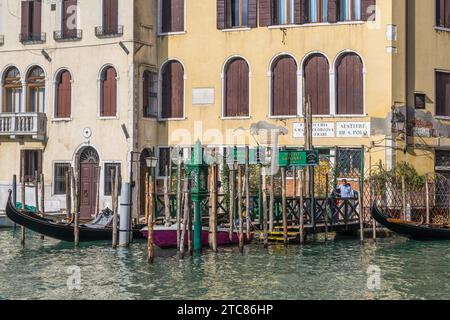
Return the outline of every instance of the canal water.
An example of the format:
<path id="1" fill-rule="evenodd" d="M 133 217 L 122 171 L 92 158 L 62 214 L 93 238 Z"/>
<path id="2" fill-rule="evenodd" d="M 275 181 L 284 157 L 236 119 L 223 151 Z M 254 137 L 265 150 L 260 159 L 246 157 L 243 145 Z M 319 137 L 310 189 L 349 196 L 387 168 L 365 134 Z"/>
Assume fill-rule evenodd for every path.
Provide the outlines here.
<path id="1" fill-rule="evenodd" d="M 42 240 L 36 234 L 28 233 L 25 249 L 20 246 L 19 230 L 0 230 L 0 299 L 224 299 L 450 299 L 450 242 L 417 242 L 398 237 L 380 239 L 375 243 L 368 241 L 362 247 L 355 238 L 325 242 L 321 241 L 303 246 L 273 246 L 266 250 L 260 245 L 247 246 L 242 256 L 236 248 L 221 248 L 218 254 L 206 252 L 202 255 L 180 261 L 175 250 L 156 250 L 156 260 L 154 265 L 146 264 L 146 242 L 134 243 L 130 249 L 113 250 L 108 242 L 83 244 L 76 250 L 72 244 L 48 239 Z"/>

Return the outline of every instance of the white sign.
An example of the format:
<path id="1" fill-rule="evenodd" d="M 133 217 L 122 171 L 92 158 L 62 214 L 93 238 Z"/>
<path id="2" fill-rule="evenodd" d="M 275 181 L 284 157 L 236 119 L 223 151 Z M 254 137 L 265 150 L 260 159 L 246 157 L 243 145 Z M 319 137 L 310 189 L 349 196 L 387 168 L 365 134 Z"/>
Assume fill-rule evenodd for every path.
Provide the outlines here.
<path id="1" fill-rule="evenodd" d="M 214 88 L 193 88 L 192 91 L 192 104 L 195 105 L 203 105 L 214 104 L 215 97 L 215 93 Z"/>
<path id="2" fill-rule="evenodd" d="M 313 123 L 313 137 L 316 138 L 331 138 L 335 136 L 335 128 L 334 123 Z M 294 123 L 293 126 L 293 132 L 294 138 L 304 138 L 304 123 Z"/>
<path id="3" fill-rule="evenodd" d="M 336 125 L 336 129 L 337 137 L 345 138 L 352 137 L 350 138 L 357 137 L 369 137 L 371 133 L 371 126 L 370 122 L 338 122 Z"/>

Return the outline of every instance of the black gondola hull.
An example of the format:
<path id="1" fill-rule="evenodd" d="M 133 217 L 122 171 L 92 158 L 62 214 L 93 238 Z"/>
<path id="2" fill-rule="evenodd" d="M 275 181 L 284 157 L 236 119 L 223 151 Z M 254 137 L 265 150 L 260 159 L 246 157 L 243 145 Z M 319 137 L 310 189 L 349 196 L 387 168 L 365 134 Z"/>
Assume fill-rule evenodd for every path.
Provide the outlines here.
<path id="1" fill-rule="evenodd" d="M 376 206 L 372 206 L 372 215 L 376 221 L 385 227 L 393 232 L 405 237 L 416 240 L 426 241 L 437 240 L 450 240 L 450 229 L 442 228 L 434 228 L 429 226 L 398 223 L 391 222 L 389 221 L 390 217 L 383 213 Z"/>
<path id="2" fill-rule="evenodd" d="M 62 224 L 58 224 L 47 219 L 45 219 L 33 213 L 27 212 L 20 212 L 12 205 L 11 193 L 7 202 L 6 211 L 8 218 L 17 224 L 42 235 L 59 240 L 70 242 L 74 242 L 74 228 L 72 225 Z M 112 229 L 110 228 L 96 229 L 83 226 L 79 226 L 79 241 L 82 242 L 99 241 L 112 240 Z M 144 238 L 139 229 L 133 229 L 133 238 Z"/>

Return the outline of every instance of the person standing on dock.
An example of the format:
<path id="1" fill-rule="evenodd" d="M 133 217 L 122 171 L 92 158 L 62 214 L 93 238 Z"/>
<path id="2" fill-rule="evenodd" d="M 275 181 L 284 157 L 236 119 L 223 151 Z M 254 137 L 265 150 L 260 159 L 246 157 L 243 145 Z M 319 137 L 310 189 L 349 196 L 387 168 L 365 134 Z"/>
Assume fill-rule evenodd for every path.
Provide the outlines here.
<path id="1" fill-rule="evenodd" d="M 352 188 L 351 184 L 345 179 L 344 180 L 343 178 L 342 183 L 338 188 L 340 191 L 341 198 L 346 199 L 354 198 L 354 191 Z"/>
<path id="2" fill-rule="evenodd" d="M 345 179 L 342 179 L 342 184 L 338 187 L 340 191 L 341 197 L 344 201 L 350 201 L 355 198 L 355 193 L 350 183 Z M 344 208 L 346 217 L 347 217 L 352 214 L 351 213 L 352 209 L 350 205 L 345 205 Z"/>

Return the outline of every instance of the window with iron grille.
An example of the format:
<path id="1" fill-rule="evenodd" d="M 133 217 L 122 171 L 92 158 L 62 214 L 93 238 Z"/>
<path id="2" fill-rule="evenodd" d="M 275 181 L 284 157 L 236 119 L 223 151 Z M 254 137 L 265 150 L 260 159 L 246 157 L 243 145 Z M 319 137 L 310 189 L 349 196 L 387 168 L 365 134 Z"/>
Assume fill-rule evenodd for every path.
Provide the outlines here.
<path id="1" fill-rule="evenodd" d="M 171 151 L 170 147 L 159 147 L 158 164 L 158 172 L 160 177 L 166 177 L 168 174 L 168 169 L 171 164 L 171 160 L 170 153 Z"/>
<path id="2" fill-rule="evenodd" d="M 112 194 L 112 180 L 111 182 L 112 174 L 112 169 L 115 173 L 114 169 L 119 171 L 119 179 L 121 176 L 121 165 L 117 163 L 105 163 L 104 168 L 105 169 L 104 174 L 104 195 L 107 196 L 111 196 Z M 121 181 L 119 181 L 119 194 L 120 196 L 121 185 Z"/>
<path id="3" fill-rule="evenodd" d="M 55 163 L 54 168 L 54 194 L 57 195 L 65 195 L 67 191 L 66 188 L 66 174 L 70 169 L 70 164 L 68 163 Z"/>
<path id="4" fill-rule="evenodd" d="M 158 115 L 158 103 L 157 99 L 158 85 L 158 76 L 156 72 L 145 71 L 143 75 L 143 116 L 146 118 L 156 118 Z"/>

